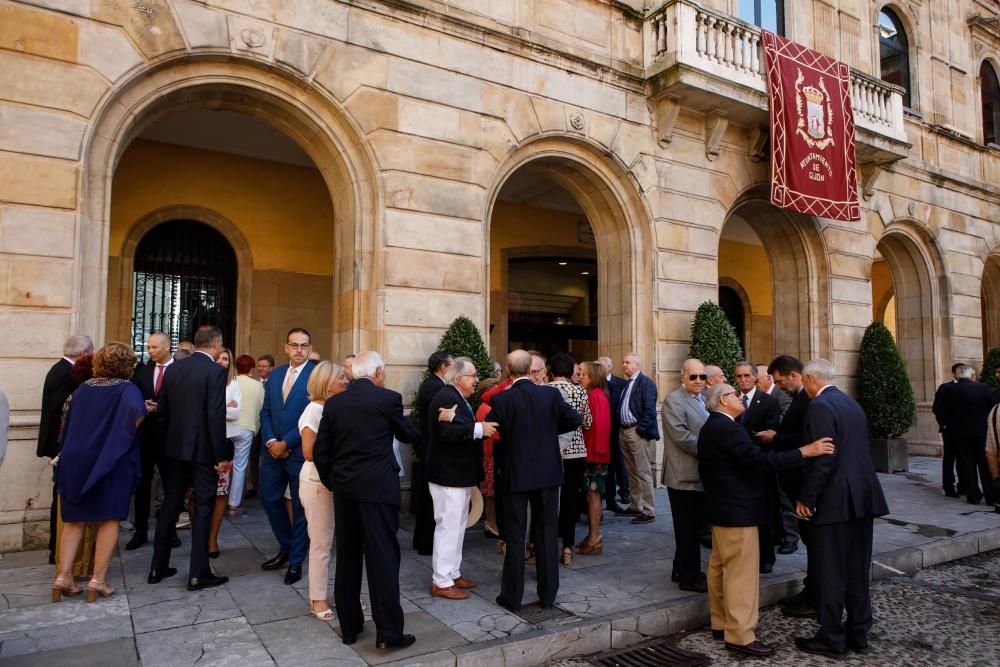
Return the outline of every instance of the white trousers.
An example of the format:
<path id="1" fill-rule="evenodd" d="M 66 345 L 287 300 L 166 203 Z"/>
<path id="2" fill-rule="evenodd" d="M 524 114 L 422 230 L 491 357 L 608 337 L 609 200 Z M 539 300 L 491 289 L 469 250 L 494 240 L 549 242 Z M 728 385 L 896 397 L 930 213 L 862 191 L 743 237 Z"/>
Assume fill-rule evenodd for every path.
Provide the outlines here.
<path id="1" fill-rule="evenodd" d="M 228 503 L 230 507 L 237 507 L 241 504 L 251 448 L 254 436 L 252 431 L 241 428 L 239 434 L 232 437 L 234 445 L 234 455 L 230 491 Z"/>
<path id="2" fill-rule="evenodd" d="M 441 588 L 449 588 L 460 575 L 464 539 L 472 492 L 472 487 L 446 487 L 429 482 L 429 488 L 433 503 L 436 526 L 434 534 L 432 558 L 433 575 L 432 580 L 435 585 Z"/>

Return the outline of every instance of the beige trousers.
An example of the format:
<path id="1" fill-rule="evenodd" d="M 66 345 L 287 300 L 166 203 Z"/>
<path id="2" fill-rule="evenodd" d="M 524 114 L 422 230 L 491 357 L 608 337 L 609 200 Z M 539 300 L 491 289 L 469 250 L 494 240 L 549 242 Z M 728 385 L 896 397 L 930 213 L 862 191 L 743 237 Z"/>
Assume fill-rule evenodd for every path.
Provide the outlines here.
<path id="1" fill-rule="evenodd" d="M 622 452 L 630 483 L 631 508 L 651 516 L 655 516 L 654 484 L 652 470 L 652 463 L 655 457 L 655 441 L 643 439 L 637 432 L 636 428 L 620 428 L 619 435 Z"/>
<path id="2" fill-rule="evenodd" d="M 310 539 L 308 576 L 310 600 L 327 600 L 330 558 L 334 532 L 334 519 L 333 494 L 320 482 L 311 479 L 307 469 L 316 470 L 308 461 L 299 477 L 299 496 L 306 517 L 308 534 Z"/>
<path id="3" fill-rule="evenodd" d="M 709 561 L 707 580 L 712 630 L 724 630 L 726 643 L 746 645 L 757 639 L 754 631 L 758 623 L 759 595 L 759 548 L 757 527 L 726 527 L 712 526 L 712 549 Z"/>

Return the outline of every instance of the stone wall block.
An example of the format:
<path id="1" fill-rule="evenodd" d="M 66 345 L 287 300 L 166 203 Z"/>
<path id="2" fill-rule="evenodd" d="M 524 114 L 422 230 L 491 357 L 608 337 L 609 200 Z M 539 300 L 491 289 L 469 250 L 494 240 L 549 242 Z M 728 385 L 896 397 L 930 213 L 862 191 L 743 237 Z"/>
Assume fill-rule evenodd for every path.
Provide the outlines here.
<path id="1" fill-rule="evenodd" d="M 77 59 L 79 63 L 89 65 L 109 80 L 116 81 L 133 68 L 140 66 L 144 61 L 143 57 L 136 49 L 122 30 L 93 22 L 86 22 L 79 27 L 79 50 Z"/>
<path id="2" fill-rule="evenodd" d="M 227 16 L 225 13 L 211 10 L 191 0 L 172 0 L 174 10 L 189 45 L 193 49 L 210 47 L 229 48 L 230 40 Z"/>
<path id="3" fill-rule="evenodd" d="M 982 312 L 981 303 L 981 299 L 978 295 L 972 296 L 953 294 L 951 302 L 951 316 L 981 317 Z"/>
<path id="4" fill-rule="evenodd" d="M 541 132 L 566 132 L 566 110 L 564 105 L 547 100 L 543 98 L 533 97 L 531 102 L 540 126 Z"/>
<path id="5" fill-rule="evenodd" d="M 656 346 L 656 369 L 669 372 L 679 371 L 684 361 L 689 357 L 690 349 L 690 343 L 686 342 L 669 343 L 663 342 L 659 342 Z M 661 393 L 660 399 L 665 398 Z"/>
<path id="6" fill-rule="evenodd" d="M 46 374 L 52 365 L 61 355 L 61 351 L 47 358 L 33 355 L 26 358 L 0 358 L 0 377 L 3 383 L 3 388 L 8 398 L 11 411 L 39 410 L 41 406 L 41 399 L 42 387 Z M 0 337 L 6 340 L 8 335 L 14 335 L 6 330 L 0 330 Z M 5 463 L 4 469 L 8 468 Z"/>
<path id="7" fill-rule="evenodd" d="M 384 344 L 384 357 L 387 364 L 424 365 L 430 353 L 436 350 L 444 331 L 438 330 L 427 332 L 416 331 L 412 328 L 392 327 L 387 327 L 383 336 Z"/>
<path id="8" fill-rule="evenodd" d="M 77 53 L 78 31 L 79 22 L 63 16 L 16 5 L 0 5 L 0 48 L 38 56 L 70 62 L 75 62 Z"/>
<path id="9" fill-rule="evenodd" d="M 485 113 L 503 118 L 518 143 L 531 136 L 540 132 L 539 122 L 530 98 L 527 95 L 494 85 L 484 84 L 483 89 L 482 109 Z"/>
<path id="10" fill-rule="evenodd" d="M 615 154 L 628 169 L 642 152 L 652 153 L 653 142 L 650 127 L 643 127 L 627 124 L 622 124 L 615 138 L 612 149 Z"/>
<path id="11" fill-rule="evenodd" d="M 345 44 L 335 44 L 327 51 L 313 79 L 330 92 L 338 100 L 343 102 L 361 86 L 385 89 L 388 75 L 388 58 L 384 55 L 361 48 Z"/>
<path id="12" fill-rule="evenodd" d="M 656 313 L 656 320 L 655 324 L 656 338 L 659 341 L 674 341 L 686 343 L 690 341 L 690 328 L 693 321 L 694 313 L 666 312 L 661 311 Z"/>
<path id="13" fill-rule="evenodd" d="M 279 30 L 277 40 L 275 54 L 275 60 L 296 70 L 307 78 L 313 71 L 320 57 L 329 44 L 326 40 L 286 30 Z"/>
<path id="14" fill-rule="evenodd" d="M 0 158 L 0 200 L 11 203 L 30 204 L 70 209 L 76 207 L 77 167 L 75 163 L 61 160 L 10 153 L 1 153 Z"/>
<path id="15" fill-rule="evenodd" d="M 661 252 L 657 252 L 657 279 L 685 281 L 693 275 L 698 276 L 713 276 L 718 274 L 718 261 L 713 257 L 706 257 L 688 253 Z"/>
<path id="16" fill-rule="evenodd" d="M 432 213 L 458 218 L 481 219 L 483 215 L 485 194 L 482 188 L 474 185 L 444 180 L 416 174 L 395 172 L 383 174 L 382 181 L 385 188 L 385 206 L 390 207 Z"/>
<path id="17" fill-rule="evenodd" d="M 89 17 L 91 14 L 91 0 L 20 0 L 23 4 L 27 4 L 83 17 Z"/>
<path id="18" fill-rule="evenodd" d="M 492 119 L 485 119 L 482 125 L 482 147 L 498 162 L 502 162 L 508 154 L 517 147 L 517 140 L 506 123 L 500 120 Z"/>
<path id="19" fill-rule="evenodd" d="M 398 106 L 400 97 L 383 91 L 364 87 L 351 96 L 345 105 L 348 112 L 366 134 L 374 132 L 379 129 L 394 130 L 398 128 Z"/>
<path id="20" fill-rule="evenodd" d="M 275 37 L 277 30 L 272 24 L 242 16 L 229 15 L 228 20 L 230 47 L 235 51 L 269 60 L 274 57 Z"/>
<path id="21" fill-rule="evenodd" d="M 398 129 L 403 132 L 433 139 L 439 139 L 456 143 L 463 143 L 462 119 L 466 114 L 456 109 L 435 104 L 400 97 L 398 102 L 399 114 Z"/>
<path id="22" fill-rule="evenodd" d="M 483 286 L 482 259 L 455 255 L 446 256 L 441 253 L 437 253 L 395 248 L 388 248 L 385 252 L 385 262 L 386 284 L 402 287 L 409 287 L 481 293 Z M 429 266 L 437 267 L 432 271 L 427 270 Z"/>
<path id="23" fill-rule="evenodd" d="M 675 311 L 695 312 L 703 302 L 718 299 L 718 291 L 715 285 L 659 280 L 656 285 L 657 293 L 657 308 Z"/>
<path id="24" fill-rule="evenodd" d="M 68 258 L 73 258 L 75 250 L 75 216 L 73 212 L 48 209 L 14 206 L 0 206 L 0 252 L 6 253 Z"/>
<path id="25" fill-rule="evenodd" d="M 371 12 L 355 12 L 351 14 L 345 41 L 355 45 L 437 67 L 450 68 L 450 64 L 442 61 L 440 45 L 440 32 Z"/>
<path id="26" fill-rule="evenodd" d="M 447 328 L 453 320 L 459 316 L 464 315 L 468 317 L 479 326 L 483 319 L 484 306 L 482 298 L 478 295 L 398 289 L 389 288 L 384 291 L 384 302 L 385 324 L 389 326 L 406 326 Z"/>
<path id="27" fill-rule="evenodd" d="M 33 108 L 0 103 L 0 150 L 76 160 L 79 159 L 81 143 L 86 127 L 86 122 L 70 115 Z"/>
<path id="28" fill-rule="evenodd" d="M 641 155 L 632 166 L 630 172 L 643 192 L 648 192 L 658 185 L 659 178 L 656 159 L 649 155 Z"/>
<path id="29" fill-rule="evenodd" d="M 482 226 L 479 222 L 449 218 L 392 209 L 388 209 L 385 214 L 384 236 L 386 245 L 396 247 L 433 251 L 476 257 L 481 257 L 483 244 Z"/>
<path id="30" fill-rule="evenodd" d="M 839 226 L 827 225 L 822 231 L 828 250 L 860 255 L 867 257 L 874 257 L 876 239 L 866 232 L 846 229 Z"/>
<path id="31" fill-rule="evenodd" d="M 586 134 L 590 139 L 597 142 L 607 149 L 610 149 L 621 122 L 618 118 L 611 117 L 599 114 L 590 114 L 587 119 Z"/>
<path id="32" fill-rule="evenodd" d="M 952 324 L 952 334 L 957 337 L 974 338 L 978 338 L 982 336 L 983 328 L 982 318 L 973 316 L 955 316 L 951 318 Z"/>
<path id="33" fill-rule="evenodd" d="M 869 281 L 840 278 L 830 278 L 831 299 L 835 301 L 859 303 L 871 306 L 872 296 L 871 284 Z"/>
<path id="34" fill-rule="evenodd" d="M 474 162 L 476 151 L 452 144 L 386 131 L 379 131 L 369 137 L 382 169 L 388 171 L 405 171 L 465 182 L 474 182 Z"/>
<path id="35" fill-rule="evenodd" d="M 95 107 L 107 88 L 107 82 L 94 71 L 74 65 L 24 56 L 15 53 L 0 51 L 0 98 L 18 103 L 71 111 L 83 117 L 91 116 Z"/>
<path id="36" fill-rule="evenodd" d="M 143 0 L 143 2 L 93 2 L 92 7 L 92 17 L 103 22 L 121 26 L 148 59 L 173 51 L 184 50 L 185 44 L 170 8 L 166 0 Z"/>
<path id="37" fill-rule="evenodd" d="M 833 349 L 837 350 L 856 351 L 860 349 L 861 342 L 865 329 L 861 327 L 841 326 L 833 326 Z"/>
<path id="38" fill-rule="evenodd" d="M 872 310 L 870 304 L 864 304 L 833 302 L 831 310 L 831 323 L 835 325 L 849 326 L 865 328 L 873 321 Z"/>
<path id="39" fill-rule="evenodd" d="M 322 35 L 342 41 L 346 40 L 349 8 L 340 3 L 326 0 L 297 0 L 293 2 L 272 0 L 265 2 L 254 0 L 205 0 L 204 4 L 236 13 L 251 16 L 272 23 Z"/>
<path id="40" fill-rule="evenodd" d="M 46 260 L 33 259 L 9 259 L 9 277 L 7 303 L 11 305 L 61 307 L 70 307 L 73 279 L 72 263 L 68 261 Z"/>
<path id="41" fill-rule="evenodd" d="M 830 272 L 832 276 L 840 276 L 866 279 L 870 279 L 872 260 L 868 257 L 852 254 L 846 254 L 838 252 L 828 252 L 827 256 L 830 266 Z"/>
<path id="42" fill-rule="evenodd" d="M 479 113 L 482 109 L 482 83 L 478 80 L 459 74 L 409 61 L 390 59 L 389 64 L 387 88 L 394 92 L 424 100 L 435 102 Z"/>
<path id="43" fill-rule="evenodd" d="M 48 358 L 58 358 L 62 356 L 62 345 L 70 333 L 70 314 L 66 312 L 10 311 L 1 311 L 0 316 L 0 337 L 3 341 L 3 355 L 7 357 Z"/>

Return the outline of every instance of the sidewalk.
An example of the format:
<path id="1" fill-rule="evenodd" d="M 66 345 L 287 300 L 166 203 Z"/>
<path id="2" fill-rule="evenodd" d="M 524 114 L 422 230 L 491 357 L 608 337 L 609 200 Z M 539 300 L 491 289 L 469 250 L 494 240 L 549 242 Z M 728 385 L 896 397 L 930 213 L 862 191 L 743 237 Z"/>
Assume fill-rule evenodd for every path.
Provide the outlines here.
<path id="1" fill-rule="evenodd" d="M 108 579 L 117 594 L 88 606 L 81 597 L 51 604 L 48 590 L 54 575 L 43 551 L 0 555 L 0 665 L 195 665 L 381 665 L 536 665 L 577 655 L 587 655 L 704 624 L 708 617 L 706 596 L 682 592 L 668 580 L 674 547 L 665 489 L 657 492 L 657 523 L 639 527 L 605 512 L 603 556 L 577 556 L 570 567 L 562 567 L 557 609 L 533 618 L 528 607 L 518 617 L 496 606 L 502 560 L 479 530 L 468 531 L 462 573 L 480 583 L 468 601 L 452 601 L 430 597 L 430 557 L 417 556 L 410 548 L 411 534 L 401 529 L 402 560 L 400 580 L 407 631 L 417 636 L 417 642 L 405 651 L 386 652 L 375 649 L 372 623 L 352 647 L 343 646 L 333 624 L 323 623 L 308 615 L 306 578 L 291 588 L 282 583 L 283 572 L 263 572 L 259 564 L 277 550 L 263 511 L 254 504 L 245 515 L 224 521 L 216 569 L 232 579 L 223 587 L 189 594 L 184 588 L 190 531 L 179 532 L 184 545 L 172 556 L 180 574 L 153 587 L 145 583 L 152 545 L 116 556 Z M 982 505 L 975 507 L 940 494 L 940 460 L 913 457 L 909 474 L 880 475 L 892 514 L 875 524 L 875 577 L 906 572 L 1000 547 L 1000 515 Z M 779 556 L 773 574 L 762 577 L 761 603 L 768 606 L 796 589 L 803 576 L 805 555 Z M 535 601 L 533 568 L 527 567 L 525 604 Z M 578 541 L 586 530 L 579 525 Z"/>

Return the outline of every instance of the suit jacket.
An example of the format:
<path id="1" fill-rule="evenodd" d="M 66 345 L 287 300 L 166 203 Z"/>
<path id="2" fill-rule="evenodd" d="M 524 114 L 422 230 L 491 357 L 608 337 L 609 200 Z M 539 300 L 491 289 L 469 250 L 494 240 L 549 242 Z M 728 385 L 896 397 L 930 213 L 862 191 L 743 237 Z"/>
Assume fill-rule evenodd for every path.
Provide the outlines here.
<path id="1" fill-rule="evenodd" d="M 151 450 L 157 452 L 161 451 L 165 436 L 165 424 L 158 410 L 146 418 L 140 426 L 139 436 L 144 451 Z M 155 392 L 155 377 L 156 363 L 151 360 L 137 367 L 132 379 L 133 383 L 139 388 L 144 400 L 157 400 L 158 396 Z M 173 364 L 164 369 L 164 375 L 161 381 L 161 391 L 167 372 L 173 365 Z"/>
<path id="2" fill-rule="evenodd" d="M 781 421 L 781 415 L 778 400 L 756 388 L 752 398 L 748 403 L 747 409 L 744 413 L 741 422 L 749 435 L 760 431 L 776 429 Z"/>
<path id="3" fill-rule="evenodd" d="M 967 379 L 961 379 L 941 386 L 936 394 L 933 409 L 944 433 L 953 438 L 968 439 L 984 443 L 987 429 L 987 416 L 995 403 L 993 393 L 988 385 Z"/>
<path id="4" fill-rule="evenodd" d="M 789 397 L 791 402 L 788 410 L 776 429 L 776 433 L 770 448 L 775 451 L 786 451 L 796 449 L 807 443 L 804 432 L 806 416 L 810 402 L 809 394 L 803 389 L 798 392 L 794 398 Z M 792 499 L 798 498 L 803 480 L 803 468 L 796 467 L 779 473 L 779 482 L 782 489 Z M 787 395 L 784 391 L 778 390 L 783 394 Z"/>
<path id="5" fill-rule="evenodd" d="M 678 490 L 704 490 L 699 472 L 698 449 L 698 440 L 699 434 L 708 417 L 703 405 L 682 386 L 667 395 L 662 408 L 665 450 L 665 464 L 664 481 L 668 487 Z"/>
<path id="6" fill-rule="evenodd" d="M 273 439 L 285 442 L 291 453 L 290 458 L 302 459 L 301 446 L 301 436 L 298 427 L 299 418 L 310 401 L 307 390 L 308 380 L 316 363 L 308 360 L 303 366 L 285 401 L 282 397 L 282 390 L 289 365 L 285 364 L 273 370 L 265 386 L 264 402 L 260 414 L 260 429 L 262 446 Z"/>
<path id="7" fill-rule="evenodd" d="M 436 411 L 432 418 L 429 408 L 431 402 L 438 392 L 446 386 L 443 380 L 435 374 L 430 374 L 421 384 L 418 390 L 414 407 L 416 415 L 423 421 L 416 425 L 418 436 L 414 444 L 415 453 L 418 459 L 422 461 L 426 459 L 429 436 L 432 425 L 430 420 L 437 421 Z"/>
<path id="8" fill-rule="evenodd" d="M 59 453 L 59 438 L 63 406 L 67 398 L 75 388 L 71 376 L 72 364 L 64 358 L 60 358 L 50 369 L 45 378 L 43 386 L 39 433 L 36 453 L 37 457 L 46 457 L 53 458 Z"/>
<path id="9" fill-rule="evenodd" d="M 428 419 L 429 435 L 425 472 L 428 482 L 449 487 L 474 487 L 484 478 L 482 438 L 474 439 L 476 419 L 466 400 L 454 386 L 445 386 L 436 393 L 429 406 Z M 458 406 L 452 422 L 442 422 L 437 420 L 438 408 L 449 408 L 454 405 Z M 429 415 L 434 415 L 433 422 Z"/>
<path id="10" fill-rule="evenodd" d="M 346 390 L 326 400 L 314 447 L 314 462 L 321 480 L 335 494 L 359 502 L 377 503 L 397 506 L 401 505 L 399 470 L 393 448 L 393 437 L 404 443 L 412 443 L 417 435 L 411 422 L 403 413 L 402 399 L 399 393 L 377 386 L 367 377 L 352 382 Z"/>
<path id="11" fill-rule="evenodd" d="M 563 398 L 558 389 L 548 386 L 536 385 L 527 379 L 521 379 L 493 398 L 491 411 L 484 420 L 498 423 L 500 438 L 494 445 L 495 452 L 501 452 L 495 461 L 497 475 L 496 482 L 505 493 L 519 493 L 557 486 L 563 484 L 563 468 L 558 439 L 558 434 L 572 431 L 581 426 L 582 418 Z"/>
<path id="12" fill-rule="evenodd" d="M 196 351 L 191 357 L 172 364 L 164 376 L 157 402 L 157 416 L 165 425 L 164 455 L 178 460 L 213 465 L 218 462 L 233 460 L 233 445 L 226 437 L 226 413 L 225 398 L 227 379 L 226 370 L 217 364 L 206 354 Z"/>
<path id="13" fill-rule="evenodd" d="M 772 385 L 772 390 L 768 395 L 778 402 L 780 415 L 783 420 L 792 402 L 792 397 L 790 396 L 786 392 L 774 385 Z"/>
<path id="14" fill-rule="evenodd" d="M 766 452 L 755 443 L 743 427 L 721 412 L 715 412 L 710 415 L 699 433 L 697 444 L 700 476 L 706 492 L 706 520 L 710 525 L 736 527 L 770 525 L 771 513 L 768 492 L 768 478 L 773 485 L 774 473 L 781 470 L 802 465 L 804 459 L 798 450 L 779 452 Z"/>
<path id="15" fill-rule="evenodd" d="M 854 519 L 882 516 L 889 512 L 880 483 L 875 472 L 871 457 L 866 415 L 858 403 L 834 386 L 829 386 L 810 402 L 806 417 L 804 432 L 806 442 L 811 442 L 823 437 L 832 437 L 836 449 L 834 454 L 810 459 L 805 465 L 803 486 L 798 499 L 814 511 L 813 525 L 821 525 L 842 522 Z"/>
<path id="16" fill-rule="evenodd" d="M 660 440 L 656 409 L 657 391 L 655 382 L 640 372 L 638 377 L 634 381 L 636 385 L 629 396 L 629 410 L 636 420 L 636 431 L 644 440 Z M 628 379 L 626 385 L 622 390 L 622 398 L 627 391 Z M 621 407 L 619 403 L 619 416 L 620 418 Z"/>

